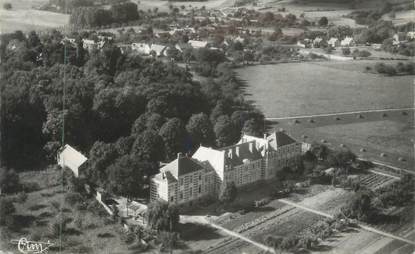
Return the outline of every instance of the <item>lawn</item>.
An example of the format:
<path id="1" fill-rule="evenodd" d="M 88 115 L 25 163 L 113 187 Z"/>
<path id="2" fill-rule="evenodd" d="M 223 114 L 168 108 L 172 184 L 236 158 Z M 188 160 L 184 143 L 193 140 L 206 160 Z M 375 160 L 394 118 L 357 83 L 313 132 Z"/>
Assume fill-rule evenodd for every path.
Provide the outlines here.
<path id="1" fill-rule="evenodd" d="M 69 15 L 45 11 L 26 9 L 14 10 L 16 9 L 8 10 L 0 9 L 0 25 L 1 23 L 0 32 L 3 33 L 9 33 L 18 30 L 26 31 L 46 29 L 51 28 L 62 27 L 69 23 Z"/>
<path id="2" fill-rule="evenodd" d="M 241 78 L 247 81 L 246 93 L 249 95 L 247 99 L 252 99 L 264 113 L 266 117 L 278 117 L 348 111 L 374 109 L 408 107 L 413 106 L 413 82 L 414 76 L 401 76 L 389 77 L 363 72 L 366 66 L 376 64 L 372 61 L 346 61 L 340 62 L 328 61 L 326 62 L 309 62 L 251 66 L 237 70 Z"/>
<path id="3" fill-rule="evenodd" d="M 280 121 L 272 125 L 272 128 L 278 129 L 283 128 L 299 140 L 303 140 L 303 135 L 308 137 L 304 140 L 309 143 L 316 142 L 321 142 L 324 138 L 328 145 L 334 148 L 340 148 L 341 143 L 354 152 L 359 156 L 408 169 L 413 169 L 414 161 L 414 147 L 411 138 L 415 136 L 414 127 L 414 122 L 412 114 L 404 115 L 400 112 L 390 112 L 385 117 L 380 113 L 370 113 L 362 114 L 362 119 L 356 118 L 357 114 L 341 116 L 337 119 L 334 117 L 322 117 L 314 118 L 312 124 L 309 119 L 301 119 L 297 124 L 290 120 Z M 382 152 L 386 155 L 384 157 L 380 156 Z M 404 157 L 404 161 L 398 159 Z"/>

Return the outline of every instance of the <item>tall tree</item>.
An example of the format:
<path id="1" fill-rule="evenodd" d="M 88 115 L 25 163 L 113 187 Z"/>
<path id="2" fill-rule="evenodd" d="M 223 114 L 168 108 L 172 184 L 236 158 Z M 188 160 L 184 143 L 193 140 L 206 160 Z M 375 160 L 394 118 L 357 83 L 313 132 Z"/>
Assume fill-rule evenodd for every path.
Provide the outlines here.
<path id="1" fill-rule="evenodd" d="M 155 163 L 164 160 L 165 156 L 165 148 L 163 140 L 158 134 L 157 132 L 150 130 L 146 130 L 137 136 L 135 141 L 133 145 L 132 152 L 133 155 L 138 156 L 139 160 L 149 162 Z"/>
<path id="2" fill-rule="evenodd" d="M 164 142 L 166 151 L 166 159 L 169 161 L 175 158 L 177 153 L 192 149 L 187 143 L 187 135 L 186 130 L 181 120 L 177 118 L 172 118 L 165 123 L 160 129 L 159 134 L 162 138 Z"/>
<path id="3" fill-rule="evenodd" d="M 159 231 L 177 231 L 178 226 L 180 217 L 179 212 L 176 206 L 160 200 L 161 201 L 156 201 L 149 204 L 147 211 L 147 215 L 146 216 L 148 224 L 152 229 Z"/>
<path id="4" fill-rule="evenodd" d="M 208 146 L 214 144 L 214 136 L 213 127 L 208 117 L 205 113 L 201 113 L 197 114 L 194 114 L 189 120 L 186 126 L 186 129 L 190 135 L 192 146 L 195 147 L 200 144 L 203 145 Z"/>

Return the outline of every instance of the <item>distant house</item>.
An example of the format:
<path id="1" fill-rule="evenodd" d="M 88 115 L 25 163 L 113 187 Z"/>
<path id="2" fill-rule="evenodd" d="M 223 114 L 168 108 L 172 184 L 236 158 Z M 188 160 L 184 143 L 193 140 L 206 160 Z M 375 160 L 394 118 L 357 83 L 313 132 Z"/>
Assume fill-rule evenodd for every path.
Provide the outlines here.
<path id="1" fill-rule="evenodd" d="M 57 159 L 58 164 L 63 168 L 67 167 L 67 168 L 71 169 L 76 177 L 80 176 L 79 175 L 79 167 L 84 164 L 87 160 L 85 156 L 69 145 L 68 144 L 58 150 Z"/>
<path id="2" fill-rule="evenodd" d="M 305 40 L 301 40 L 297 41 L 297 46 L 304 48 L 310 48 L 310 47 L 312 43 L 313 42 L 309 39 L 303 39 Z"/>
<path id="3" fill-rule="evenodd" d="M 415 31 L 414 31 L 407 32 L 407 36 L 406 34 L 407 40 L 415 40 Z"/>
<path id="4" fill-rule="evenodd" d="M 87 39 L 82 39 L 83 44 L 83 48 L 89 51 L 89 52 L 93 50 L 98 48 L 98 44 L 93 40 Z"/>
<path id="5" fill-rule="evenodd" d="M 340 46 L 340 42 L 337 38 L 333 37 L 331 38 L 327 41 L 328 45 L 329 45 L 334 48 Z"/>
<path id="6" fill-rule="evenodd" d="M 205 48 L 207 46 L 208 42 L 206 41 L 205 41 L 189 40 L 188 43 L 191 47 L 196 48 Z"/>
<path id="7" fill-rule="evenodd" d="M 137 52 L 142 55 L 152 55 L 153 51 L 155 56 L 164 56 L 165 54 L 166 46 L 162 45 L 155 44 L 139 43 L 133 43 L 132 42 L 131 47 L 132 50 Z"/>
<path id="8" fill-rule="evenodd" d="M 316 37 L 313 41 L 312 43 L 314 48 L 318 48 L 322 45 L 323 41 L 324 40 L 320 37 Z"/>
<path id="9" fill-rule="evenodd" d="M 134 51 L 138 52 L 140 54 L 145 55 L 149 55 L 151 50 L 150 49 L 150 45 L 146 43 L 132 43 L 131 45 L 131 49 Z"/>
<path id="10" fill-rule="evenodd" d="M 393 40 L 392 44 L 394 45 L 398 45 L 405 41 L 406 39 L 406 34 L 402 32 L 397 32 L 399 33 L 394 34 L 392 38 L 393 38 Z"/>
<path id="11" fill-rule="evenodd" d="M 351 47 L 356 45 L 356 44 L 353 38 L 352 37 L 348 37 L 348 36 L 344 38 L 340 43 L 341 46 L 344 47 Z"/>
<path id="12" fill-rule="evenodd" d="M 155 56 L 159 57 L 161 56 L 165 56 L 165 52 L 167 47 L 163 45 L 153 44 L 151 44 L 150 49 L 150 53 L 151 55 L 153 51 L 155 55 Z"/>

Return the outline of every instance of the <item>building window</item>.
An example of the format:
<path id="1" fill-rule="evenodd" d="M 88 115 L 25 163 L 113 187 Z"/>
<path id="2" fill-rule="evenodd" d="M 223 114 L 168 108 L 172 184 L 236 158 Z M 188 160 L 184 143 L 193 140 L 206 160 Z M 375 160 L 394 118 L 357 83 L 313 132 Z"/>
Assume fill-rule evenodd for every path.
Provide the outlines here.
<path id="1" fill-rule="evenodd" d="M 174 200 L 174 196 L 171 196 L 170 201 L 173 202 Z"/>
<path id="2" fill-rule="evenodd" d="M 201 192 L 201 188 L 202 190 L 201 185 L 199 185 L 198 189 L 199 195 Z"/>
<path id="3" fill-rule="evenodd" d="M 190 188 L 189 191 L 189 196 L 191 197 L 193 195 L 192 188 Z"/>
<path id="4" fill-rule="evenodd" d="M 183 198 L 183 192 L 180 192 L 179 196 L 181 201 Z"/>
<path id="5" fill-rule="evenodd" d="M 180 178 L 180 186 L 184 185 L 183 184 L 183 178 Z"/>
<path id="6" fill-rule="evenodd" d="M 199 181 L 203 180 L 202 179 L 202 177 L 200 173 L 199 175 Z"/>
<path id="7" fill-rule="evenodd" d="M 190 175 L 190 181 L 189 179 L 190 183 L 192 183 L 193 179 L 193 177 L 194 176 Z"/>

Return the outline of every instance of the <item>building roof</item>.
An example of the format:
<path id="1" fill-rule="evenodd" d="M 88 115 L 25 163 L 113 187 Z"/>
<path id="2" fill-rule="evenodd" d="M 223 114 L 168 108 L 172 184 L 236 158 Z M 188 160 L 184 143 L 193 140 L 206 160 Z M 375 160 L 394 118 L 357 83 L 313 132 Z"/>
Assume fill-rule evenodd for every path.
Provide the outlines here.
<path id="1" fill-rule="evenodd" d="M 192 172 L 195 172 L 203 169 L 203 168 L 202 164 L 198 162 L 194 159 L 184 156 L 179 155 L 177 159 L 171 162 L 160 169 L 160 171 L 163 175 L 163 172 L 168 181 L 173 181 L 177 180 L 180 176 L 188 174 Z"/>
<path id="2" fill-rule="evenodd" d="M 255 161 L 261 159 L 262 155 L 258 149 L 256 148 L 255 141 L 248 141 L 250 142 L 243 143 L 239 143 L 232 146 L 225 147 L 218 150 L 225 151 L 225 161 L 227 165 L 238 166 L 246 163 L 251 161 Z"/>
<path id="3" fill-rule="evenodd" d="M 166 48 L 167 47 L 163 45 L 153 44 L 150 47 L 150 51 L 154 51 L 158 57 L 159 56 L 162 55 L 163 52 Z"/>
<path id="4" fill-rule="evenodd" d="M 82 154 L 72 147 L 70 145 L 66 144 L 65 146 L 61 148 L 58 152 L 58 164 L 63 167 L 67 167 L 71 169 L 74 173 L 77 177 L 78 175 L 78 169 L 81 165 L 87 161 L 87 158 Z"/>
<path id="5" fill-rule="evenodd" d="M 296 140 L 291 137 L 287 134 L 281 131 L 277 132 L 275 132 L 271 134 L 267 137 L 268 142 L 271 147 L 277 150 L 280 147 L 291 144 L 296 143 Z"/>
<path id="6" fill-rule="evenodd" d="M 208 42 L 206 41 L 205 41 L 189 40 L 188 43 L 189 44 L 194 48 L 203 48 L 207 46 Z"/>

